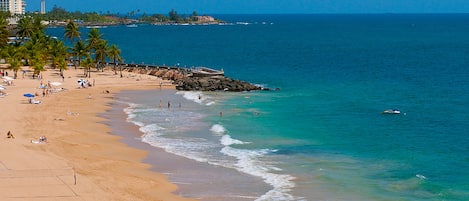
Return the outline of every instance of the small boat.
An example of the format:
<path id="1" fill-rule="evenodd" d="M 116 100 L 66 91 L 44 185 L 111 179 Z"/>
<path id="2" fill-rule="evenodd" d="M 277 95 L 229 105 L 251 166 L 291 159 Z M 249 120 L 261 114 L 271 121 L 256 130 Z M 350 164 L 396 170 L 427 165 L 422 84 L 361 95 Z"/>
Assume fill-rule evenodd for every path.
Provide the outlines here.
<path id="1" fill-rule="evenodd" d="M 136 24 L 127 24 L 126 27 L 133 28 L 135 28 L 139 26 Z"/>
<path id="2" fill-rule="evenodd" d="M 224 71 L 222 70 L 217 70 L 205 67 L 198 67 L 196 68 L 191 70 L 192 76 L 195 77 L 203 77 L 220 76 L 224 76 Z"/>
<path id="3" fill-rule="evenodd" d="M 400 114 L 401 112 L 397 109 L 387 109 L 383 111 L 382 114 Z"/>

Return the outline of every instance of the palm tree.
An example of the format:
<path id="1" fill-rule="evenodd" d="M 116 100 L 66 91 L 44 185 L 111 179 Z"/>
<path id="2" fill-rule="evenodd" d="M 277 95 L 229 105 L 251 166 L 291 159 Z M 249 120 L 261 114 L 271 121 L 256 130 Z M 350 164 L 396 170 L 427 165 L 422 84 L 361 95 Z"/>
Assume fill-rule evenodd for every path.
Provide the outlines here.
<path id="1" fill-rule="evenodd" d="M 81 63 L 81 59 L 87 55 L 88 55 L 87 49 L 85 43 L 81 40 L 80 40 L 76 42 L 72 49 L 72 54 L 75 55 L 76 58 L 78 58 L 78 65 L 82 64 Z M 77 65 L 75 65 L 75 69 L 77 69 Z"/>
<path id="2" fill-rule="evenodd" d="M 24 40 L 25 38 L 30 37 L 32 36 L 34 31 L 33 27 L 32 18 L 27 16 L 25 16 L 18 21 L 17 30 L 18 28 L 17 35 L 19 37 L 20 37 Z"/>
<path id="3" fill-rule="evenodd" d="M 45 64 L 44 59 L 40 56 L 42 55 L 36 55 L 32 58 L 32 62 L 33 66 L 32 66 L 34 71 L 34 75 L 38 75 L 43 71 L 45 71 Z"/>
<path id="4" fill-rule="evenodd" d="M 100 40 L 96 46 L 95 49 L 95 63 L 98 64 L 98 67 L 103 67 L 105 62 L 105 58 L 107 57 L 108 48 L 109 48 L 106 40 Z M 104 68 L 101 69 L 104 70 Z"/>
<path id="5" fill-rule="evenodd" d="M 17 76 L 17 72 L 20 68 L 21 60 L 21 55 L 20 48 L 14 45 L 7 45 L 3 50 L 3 52 L 2 53 L 7 63 L 8 62 L 9 63 L 9 67 L 8 68 L 14 71 L 14 76 L 15 80 Z"/>
<path id="6" fill-rule="evenodd" d="M 4 47 L 6 46 L 8 42 L 9 32 L 8 28 L 8 24 L 6 20 L 2 15 L 0 18 L 0 48 Z"/>
<path id="7" fill-rule="evenodd" d="M 65 59 L 65 58 L 58 60 L 57 67 L 59 69 L 61 77 L 62 75 L 63 77 L 63 71 L 68 69 L 67 67 L 67 63 Z"/>
<path id="8" fill-rule="evenodd" d="M 122 50 L 118 49 L 117 45 L 114 44 L 110 46 L 107 53 L 108 57 L 113 60 L 114 66 L 114 70 L 115 74 L 117 74 L 117 70 L 116 65 L 117 67 L 117 62 L 122 62 L 122 59 L 120 55 Z M 121 78 L 122 76 L 122 71 L 121 73 Z"/>
<path id="9" fill-rule="evenodd" d="M 34 58 L 42 58 L 43 60 L 43 64 L 47 59 L 47 50 L 51 49 L 48 45 L 48 42 L 51 38 L 47 38 L 43 32 L 36 32 L 38 33 L 34 33 L 28 41 L 24 43 L 23 48 L 23 56 L 25 60 L 26 65 L 30 65 L 34 66 L 34 62 L 35 62 Z"/>
<path id="10" fill-rule="evenodd" d="M 43 33 L 45 28 L 47 27 L 42 23 L 42 19 L 38 16 L 35 16 L 32 20 L 32 26 L 33 32 L 40 33 L 38 32 L 42 32 Z"/>
<path id="11" fill-rule="evenodd" d="M 59 64 L 64 63 L 65 63 L 65 59 L 67 56 L 67 49 L 63 42 L 55 39 L 52 39 L 50 42 L 50 48 L 48 52 L 51 62 L 53 68 L 59 67 Z M 63 69 L 60 69 L 60 73 L 62 70 Z"/>
<path id="12" fill-rule="evenodd" d="M 91 51 L 96 49 L 96 47 L 102 39 L 103 34 L 100 34 L 98 29 L 91 29 L 88 34 L 88 40 L 87 38 L 88 45 L 88 49 L 91 53 Z"/>
<path id="13" fill-rule="evenodd" d="M 71 20 L 70 20 L 66 26 L 65 28 L 64 37 L 67 38 L 73 43 L 74 39 L 79 39 L 81 38 L 81 34 L 77 25 Z"/>
<path id="14" fill-rule="evenodd" d="M 84 68 L 84 75 L 87 77 L 91 77 L 91 68 L 95 66 L 95 64 L 93 60 L 90 55 L 87 55 L 85 59 L 82 63 Z"/>
<path id="15" fill-rule="evenodd" d="M 92 59 L 94 64 L 96 64 L 98 60 L 97 56 L 98 57 L 101 56 L 100 53 L 97 53 L 99 44 L 101 43 L 103 34 L 100 34 L 98 29 L 91 29 L 88 34 L 87 44 L 88 54 L 89 54 L 91 59 Z M 91 58 L 94 54 L 95 59 Z"/>
<path id="16" fill-rule="evenodd" d="M 78 60 L 78 65 L 80 65 L 81 63 L 81 59 L 87 56 L 88 54 L 87 49 L 85 44 L 82 40 L 78 40 L 80 41 L 77 41 L 72 49 L 72 53 Z M 77 65 L 75 65 L 75 69 L 76 69 Z"/>
<path id="17" fill-rule="evenodd" d="M 9 62 L 9 67 L 7 67 L 11 70 L 13 70 L 14 74 L 14 79 L 18 78 L 17 77 L 17 73 L 21 68 L 21 63 L 19 58 L 15 58 Z"/>

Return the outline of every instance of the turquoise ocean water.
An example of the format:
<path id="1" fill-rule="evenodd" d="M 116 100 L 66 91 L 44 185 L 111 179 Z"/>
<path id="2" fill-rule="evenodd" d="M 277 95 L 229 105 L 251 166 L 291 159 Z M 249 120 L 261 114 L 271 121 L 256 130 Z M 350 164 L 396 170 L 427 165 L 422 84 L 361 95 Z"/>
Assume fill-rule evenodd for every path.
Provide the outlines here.
<path id="1" fill-rule="evenodd" d="M 123 26 L 101 29 L 105 39 L 118 45 L 126 62 L 190 66 L 206 66 L 225 70 L 227 76 L 281 90 L 238 93 L 212 92 L 187 92 L 165 91 L 125 92 L 119 95 L 120 112 L 125 112 L 128 122 L 139 126 L 141 132 L 136 139 L 174 154 L 208 166 L 234 171 L 262 181 L 258 183 L 238 181 L 225 184 L 245 193 L 224 200 L 384 200 L 469 200 L 469 41 L 469 15 L 222 15 L 216 16 L 233 24 L 202 26 L 165 26 L 143 25 L 133 28 Z M 210 197 L 211 189 L 219 189 L 224 187 L 205 184 L 196 192 L 184 191 L 199 185 L 183 173 L 171 172 L 173 181 L 180 181 L 180 193 L 194 197 Z M 398 108 L 403 112 L 399 115 L 384 115 L 379 112 L 390 108 Z M 63 36 L 63 29 L 48 29 L 50 35 Z M 231 178 L 222 171 L 217 177 Z M 162 108 L 157 107 L 160 100 L 164 103 Z M 171 108 L 167 109 L 167 101 L 171 101 Z"/>

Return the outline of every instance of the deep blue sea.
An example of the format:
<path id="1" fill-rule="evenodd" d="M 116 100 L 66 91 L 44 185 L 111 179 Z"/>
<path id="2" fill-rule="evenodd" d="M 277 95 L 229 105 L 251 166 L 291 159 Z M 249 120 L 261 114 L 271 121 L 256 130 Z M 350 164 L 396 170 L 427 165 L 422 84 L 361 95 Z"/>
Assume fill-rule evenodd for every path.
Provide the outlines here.
<path id="1" fill-rule="evenodd" d="M 187 66 L 206 66 L 224 70 L 227 76 L 279 90 L 237 93 L 217 92 L 187 92 L 165 91 L 123 92 L 118 98 L 124 109 L 128 121 L 141 127 L 138 140 L 207 166 L 236 171 L 245 176 L 260 179 L 262 184 L 239 181 L 227 182 L 227 186 L 238 187 L 247 194 L 221 198 L 225 200 L 341 200 L 346 201 L 381 200 L 426 201 L 439 200 L 452 201 L 469 200 L 469 14 L 414 15 L 384 14 L 380 15 L 216 15 L 215 17 L 229 21 L 226 25 L 174 26 L 140 25 L 134 28 L 119 26 L 100 29 L 109 43 L 119 45 L 126 62 Z M 204 184 L 206 191 L 190 192 L 183 190 L 200 185 L 178 171 L 169 174 L 172 181 L 180 181 L 180 194 L 210 200 L 211 189 L 223 189 L 223 186 Z M 402 112 L 398 115 L 380 114 L 383 110 L 397 108 Z M 63 29 L 48 29 L 49 34 L 62 37 Z M 218 178 L 230 177 L 219 172 Z M 167 108 L 167 101 L 171 101 L 171 108 Z"/>

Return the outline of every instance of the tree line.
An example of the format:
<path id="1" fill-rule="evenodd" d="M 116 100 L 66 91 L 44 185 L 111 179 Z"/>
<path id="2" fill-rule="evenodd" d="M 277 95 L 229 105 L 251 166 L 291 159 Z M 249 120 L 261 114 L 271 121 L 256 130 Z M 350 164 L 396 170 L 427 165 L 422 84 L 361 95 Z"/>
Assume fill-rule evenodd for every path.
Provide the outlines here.
<path id="1" fill-rule="evenodd" d="M 90 29 L 87 35 L 87 39 L 83 41 L 82 36 L 77 25 L 73 20 L 69 20 L 64 30 L 64 37 L 71 42 L 72 46 L 66 46 L 64 42 L 55 37 L 48 36 L 45 32 L 45 26 L 39 16 L 23 16 L 18 22 L 17 26 L 13 29 L 9 26 L 5 17 L 0 15 L 0 57 L 8 64 L 8 68 L 14 72 L 14 77 L 17 78 L 17 72 L 24 66 L 29 66 L 33 71 L 33 77 L 38 75 L 45 70 L 46 65 L 53 69 L 58 69 L 61 73 L 68 68 L 70 62 L 76 68 L 81 65 L 84 69 L 84 75 L 91 78 L 91 70 L 94 68 L 99 69 L 103 69 L 106 61 L 109 60 L 115 63 L 124 61 L 120 56 L 121 52 L 117 45 L 108 43 L 98 29 Z M 14 35 L 15 41 L 8 37 L 12 34 Z M 117 69 L 114 65 L 114 70 L 117 75 Z"/>
<path id="2" fill-rule="evenodd" d="M 43 20 L 50 21 L 60 21 L 70 19 L 79 19 L 85 23 L 121 23 L 125 24 L 129 19 L 133 19 L 137 20 L 141 22 L 150 23 L 188 23 L 197 22 L 198 18 L 195 16 L 198 16 L 197 12 L 193 11 L 190 15 L 182 14 L 178 14 L 178 12 L 173 9 L 168 12 L 167 15 L 159 14 L 154 14 L 150 15 L 146 13 L 140 13 L 140 10 L 135 11 L 131 11 L 125 14 L 112 14 L 109 10 L 105 13 L 89 12 L 83 13 L 79 11 L 69 12 L 62 8 L 55 5 L 52 10 L 44 14 L 34 13 L 29 13 L 30 16 L 40 16 Z"/>

